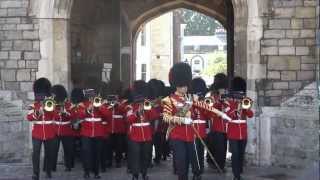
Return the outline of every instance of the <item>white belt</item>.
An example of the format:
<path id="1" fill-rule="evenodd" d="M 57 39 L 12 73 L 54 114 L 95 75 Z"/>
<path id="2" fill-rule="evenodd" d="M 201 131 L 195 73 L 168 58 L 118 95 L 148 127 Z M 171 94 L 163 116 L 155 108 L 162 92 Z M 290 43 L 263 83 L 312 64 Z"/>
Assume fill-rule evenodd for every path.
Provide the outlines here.
<path id="1" fill-rule="evenodd" d="M 228 122 L 232 123 L 241 124 L 247 123 L 247 121 L 245 120 L 233 120 Z"/>
<path id="2" fill-rule="evenodd" d="M 49 124 L 53 124 L 53 121 L 33 121 L 33 124 L 42 125 Z"/>
<path id="3" fill-rule="evenodd" d="M 104 121 L 102 123 L 103 125 L 107 125 L 108 123 Z"/>
<path id="4" fill-rule="evenodd" d="M 69 121 L 65 122 L 57 122 L 56 120 L 55 124 L 60 125 L 66 125 L 71 123 Z"/>
<path id="5" fill-rule="evenodd" d="M 119 119 L 124 117 L 121 115 L 115 115 L 111 116 L 115 119 Z"/>
<path id="6" fill-rule="evenodd" d="M 85 121 L 90 122 L 100 122 L 101 120 L 101 118 L 85 118 Z"/>
<path id="7" fill-rule="evenodd" d="M 147 122 L 148 123 L 133 123 L 132 126 L 137 127 L 141 127 L 148 126 L 151 124 Z"/>
<path id="8" fill-rule="evenodd" d="M 205 124 L 207 122 L 204 120 L 193 120 L 193 123 L 196 124 Z"/>

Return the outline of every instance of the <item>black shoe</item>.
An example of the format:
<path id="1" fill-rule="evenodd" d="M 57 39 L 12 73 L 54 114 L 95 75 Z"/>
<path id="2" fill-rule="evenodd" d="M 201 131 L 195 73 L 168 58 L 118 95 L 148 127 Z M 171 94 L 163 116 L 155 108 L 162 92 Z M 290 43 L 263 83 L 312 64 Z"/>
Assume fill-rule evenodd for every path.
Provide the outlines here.
<path id="1" fill-rule="evenodd" d="M 98 174 L 97 174 L 93 177 L 96 179 L 100 179 L 102 177 Z"/>
<path id="2" fill-rule="evenodd" d="M 70 172 L 71 170 L 71 168 L 66 167 L 65 170 L 65 172 Z"/>
<path id="3" fill-rule="evenodd" d="M 138 180 L 139 176 L 140 175 L 133 175 L 132 178 L 132 180 Z"/>
<path id="4" fill-rule="evenodd" d="M 238 177 L 240 178 L 234 177 L 233 180 L 240 180 L 242 178 Z"/>
<path id="5" fill-rule="evenodd" d="M 32 178 L 32 180 L 39 180 L 39 176 L 37 175 L 33 175 Z"/>
<path id="6" fill-rule="evenodd" d="M 52 178 L 51 172 L 46 172 L 46 178 Z"/>
<path id="7" fill-rule="evenodd" d="M 143 175 L 143 180 L 149 180 L 149 177 L 147 175 Z"/>
<path id="8" fill-rule="evenodd" d="M 90 174 L 89 173 L 85 173 L 83 177 L 86 179 L 90 178 Z"/>
<path id="9" fill-rule="evenodd" d="M 191 179 L 196 180 L 201 180 L 201 178 L 202 180 L 201 175 L 193 175 L 193 178 Z"/>

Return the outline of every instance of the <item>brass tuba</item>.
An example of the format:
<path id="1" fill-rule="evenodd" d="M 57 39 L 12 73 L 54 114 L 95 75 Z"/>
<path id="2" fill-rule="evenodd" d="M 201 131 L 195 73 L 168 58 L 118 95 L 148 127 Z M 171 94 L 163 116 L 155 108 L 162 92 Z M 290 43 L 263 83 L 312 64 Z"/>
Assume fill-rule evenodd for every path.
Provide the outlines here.
<path id="1" fill-rule="evenodd" d="M 54 111 L 56 104 L 56 103 L 53 97 L 49 97 L 45 98 L 43 102 L 43 106 L 45 111 L 50 112 Z"/>
<path id="2" fill-rule="evenodd" d="M 241 108 L 244 109 L 249 109 L 253 106 L 252 105 L 253 102 L 250 98 L 246 97 L 242 99 L 241 104 Z"/>

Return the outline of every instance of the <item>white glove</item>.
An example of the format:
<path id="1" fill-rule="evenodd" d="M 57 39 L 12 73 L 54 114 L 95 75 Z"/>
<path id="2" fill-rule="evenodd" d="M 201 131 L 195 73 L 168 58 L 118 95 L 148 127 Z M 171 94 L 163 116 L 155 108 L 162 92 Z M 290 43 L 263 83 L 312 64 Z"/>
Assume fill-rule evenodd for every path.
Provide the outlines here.
<path id="1" fill-rule="evenodd" d="M 186 125 L 188 125 L 192 124 L 192 121 L 194 121 L 190 118 L 184 118 L 182 123 Z"/>
<path id="2" fill-rule="evenodd" d="M 232 120 L 227 114 L 223 113 L 221 117 L 223 118 L 221 119 L 224 119 L 228 121 L 232 121 Z"/>

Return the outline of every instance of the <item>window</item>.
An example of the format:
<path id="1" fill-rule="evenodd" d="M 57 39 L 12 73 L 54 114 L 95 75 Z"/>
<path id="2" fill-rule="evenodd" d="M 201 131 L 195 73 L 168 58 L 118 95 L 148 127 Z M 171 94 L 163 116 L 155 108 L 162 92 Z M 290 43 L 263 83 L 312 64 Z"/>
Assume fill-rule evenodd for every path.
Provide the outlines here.
<path id="1" fill-rule="evenodd" d="M 144 26 L 141 31 L 141 46 L 145 46 L 146 42 L 146 31 L 145 26 Z"/>
<path id="2" fill-rule="evenodd" d="M 194 64 L 200 65 L 198 64 L 200 64 L 200 60 L 195 60 Z"/>
<path id="3" fill-rule="evenodd" d="M 147 67 L 146 69 L 146 64 L 141 64 L 141 80 L 142 80 L 146 81 L 146 77 L 147 71 L 146 72 Z"/>

